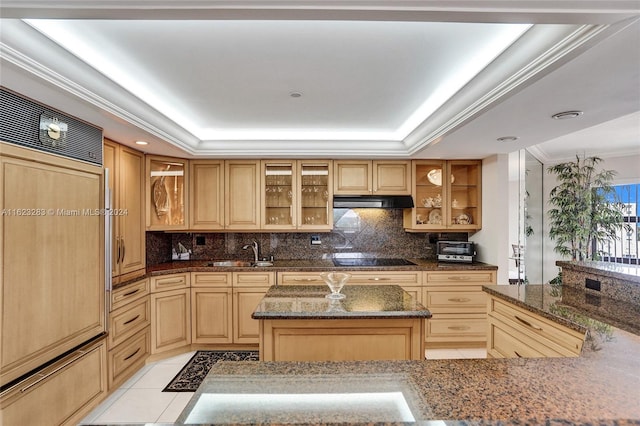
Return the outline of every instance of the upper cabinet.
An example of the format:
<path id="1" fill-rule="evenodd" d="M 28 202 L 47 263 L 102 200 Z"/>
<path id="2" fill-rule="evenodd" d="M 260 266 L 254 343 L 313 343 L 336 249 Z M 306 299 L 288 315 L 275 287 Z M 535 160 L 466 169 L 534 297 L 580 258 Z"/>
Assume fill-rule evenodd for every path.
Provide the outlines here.
<path id="1" fill-rule="evenodd" d="M 148 156 L 146 162 L 146 170 L 147 230 L 183 230 L 188 228 L 187 217 L 188 160 L 165 157 Z"/>
<path id="2" fill-rule="evenodd" d="M 278 230 L 289 230 L 293 229 L 314 231 L 321 230 L 331 230 L 333 222 L 333 218 L 331 205 L 332 197 L 331 160 L 288 160 L 278 161 L 263 160 L 261 165 L 262 196 L 261 201 L 263 205 L 261 223 L 261 229 Z"/>
<path id="3" fill-rule="evenodd" d="M 260 229 L 261 208 L 260 175 L 260 160 L 225 160 L 225 188 L 224 203 L 225 229 L 230 230 L 255 230 Z"/>
<path id="4" fill-rule="evenodd" d="M 416 207 L 404 212 L 404 227 L 409 230 L 439 231 L 443 230 L 454 231 L 468 231 L 472 232 L 481 229 L 481 160 L 452 160 L 448 161 L 434 160 L 414 160 L 412 169 L 413 179 L 415 183 L 412 193 Z"/>
<path id="5" fill-rule="evenodd" d="M 224 229 L 224 161 L 220 160 L 191 160 L 189 172 L 190 177 L 189 194 L 189 229 L 198 230 L 217 230 Z"/>
<path id="6" fill-rule="evenodd" d="M 381 160 L 334 160 L 334 194 L 339 195 L 411 195 L 411 161 Z"/>
<path id="7" fill-rule="evenodd" d="M 112 277 L 115 284 L 121 279 L 132 278 L 145 272 L 146 257 L 145 244 L 145 226 L 143 196 L 144 192 L 144 157 L 142 153 L 105 139 L 103 152 L 104 168 L 109 170 L 109 179 L 108 186 L 111 191 L 112 227 Z"/>

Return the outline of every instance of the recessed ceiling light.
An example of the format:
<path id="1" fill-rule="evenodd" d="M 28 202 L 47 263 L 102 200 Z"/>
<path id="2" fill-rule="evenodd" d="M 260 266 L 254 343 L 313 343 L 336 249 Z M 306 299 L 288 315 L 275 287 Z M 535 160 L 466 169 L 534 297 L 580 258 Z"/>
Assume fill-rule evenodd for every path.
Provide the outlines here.
<path id="1" fill-rule="evenodd" d="M 140 141 L 142 140 L 134 142 L 138 145 L 148 145 L 148 142 L 144 141 Z"/>
<path id="2" fill-rule="evenodd" d="M 583 113 L 584 112 L 575 110 L 573 111 L 567 111 L 554 114 L 550 117 L 557 120 L 564 119 L 568 119 L 575 118 L 583 114 Z"/>
<path id="3" fill-rule="evenodd" d="M 520 138 L 516 137 L 518 136 L 505 136 L 497 138 L 497 141 L 502 142 L 510 142 L 515 141 Z"/>
<path id="4" fill-rule="evenodd" d="M 295 91 L 290 93 L 290 97 L 294 98 L 298 98 L 302 96 L 302 93 Z"/>

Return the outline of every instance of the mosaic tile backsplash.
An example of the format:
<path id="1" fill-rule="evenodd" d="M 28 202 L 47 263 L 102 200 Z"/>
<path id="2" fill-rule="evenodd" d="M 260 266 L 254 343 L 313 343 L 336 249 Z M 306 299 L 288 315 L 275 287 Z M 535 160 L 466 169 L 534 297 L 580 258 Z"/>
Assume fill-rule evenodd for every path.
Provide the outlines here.
<path id="1" fill-rule="evenodd" d="M 259 242 L 261 259 L 272 256 L 276 259 L 306 260 L 319 259 L 337 253 L 366 253 L 374 257 L 414 258 L 435 259 L 437 239 L 458 240 L 468 238 L 466 233 L 433 234 L 405 232 L 402 225 L 403 211 L 398 209 L 334 209 L 334 230 L 328 233 L 298 233 L 294 232 L 264 233 L 180 233 L 146 232 L 147 265 L 153 265 L 170 261 L 172 248 L 178 249 L 179 243 L 191 252 L 190 260 L 232 259 L 253 260 L 252 250 L 242 250 L 243 246 L 255 240 Z M 318 235 L 321 241 L 320 245 L 311 245 L 311 235 Z"/>

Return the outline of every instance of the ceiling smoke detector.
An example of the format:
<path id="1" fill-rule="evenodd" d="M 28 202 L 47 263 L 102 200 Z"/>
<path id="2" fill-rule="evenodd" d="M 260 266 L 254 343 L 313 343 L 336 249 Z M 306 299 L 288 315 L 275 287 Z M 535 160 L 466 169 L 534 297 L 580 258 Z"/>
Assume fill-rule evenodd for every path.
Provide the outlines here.
<path id="1" fill-rule="evenodd" d="M 583 114 L 583 113 L 584 112 L 575 110 L 576 111 L 567 111 L 554 114 L 551 117 L 556 120 L 569 119 L 578 117 Z"/>
<path id="2" fill-rule="evenodd" d="M 302 95 L 302 93 L 295 91 L 290 93 L 290 97 L 295 98 L 300 98 Z"/>

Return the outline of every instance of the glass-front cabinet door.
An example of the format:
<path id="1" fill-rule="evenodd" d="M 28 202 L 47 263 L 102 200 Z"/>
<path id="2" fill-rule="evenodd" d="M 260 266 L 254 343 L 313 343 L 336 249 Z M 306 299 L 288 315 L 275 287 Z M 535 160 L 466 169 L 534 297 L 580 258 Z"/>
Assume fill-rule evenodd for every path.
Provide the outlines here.
<path id="1" fill-rule="evenodd" d="M 263 207 L 261 220 L 263 229 L 294 229 L 297 224 L 295 207 L 296 191 L 296 161 L 262 161 L 262 205 Z"/>
<path id="2" fill-rule="evenodd" d="M 414 199 L 415 208 L 410 210 L 405 210 L 405 228 L 425 230 L 433 229 L 436 230 L 446 227 L 447 220 L 446 213 L 447 209 L 443 207 L 446 200 L 446 184 L 443 188 L 443 175 L 447 175 L 446 165 L 446 161 L 432 160 L 416 160 L 413 165 Z"/>
<path id="3" fill-rule="evenodd" d="M 332 206 L 333 200 L 332 163 L 330 160 L 301 160 L 297 161 L 299 177 L 299 218 L 298 229 L 311 230 L 331 230 L 333 226 L 333 210 Z"/>
<path id="4" fill-rule="evenodd" d="M 448 227 L 452 229 L 467 230 L 477 230 L 481 228 L 481 161 L 475 160 L 452 160 L 448 162 L 449 188 L 447 200 L 447 209 Z"/>
<path id="5" fill-rule="evenodd" d="M 147 217 L 147 230 L 164 230 L 187 229 L 187 213 L 186 209 L 187 203 L 187 160 L 173 158 L 148 156 L 146 164 Z"/>

